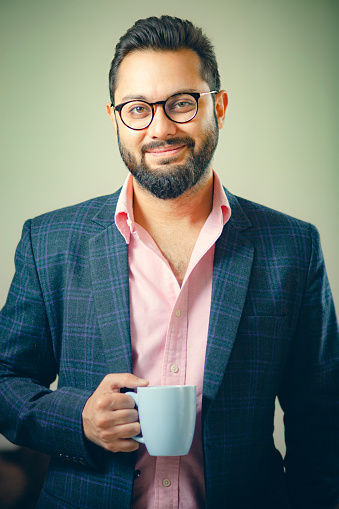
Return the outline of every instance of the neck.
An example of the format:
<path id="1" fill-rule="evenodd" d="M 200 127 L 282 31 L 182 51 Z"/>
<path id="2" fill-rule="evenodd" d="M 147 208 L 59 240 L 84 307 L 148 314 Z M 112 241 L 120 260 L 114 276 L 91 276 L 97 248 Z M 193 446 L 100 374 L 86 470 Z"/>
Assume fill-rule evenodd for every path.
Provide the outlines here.
<path id="1" fill-rule="evenodd" d="M 133 208 L 135 221 L 150 233 L 157 227 L 178 228 L 189 226 L 202 227 L 212 209 L 213 197 L 213 173 L 211 169 L 202 183 L 199 182 L 191 189 L 178 198 L 165 200 L 160 199 L 145 190 L 133 179 L 134 201 Z"/>

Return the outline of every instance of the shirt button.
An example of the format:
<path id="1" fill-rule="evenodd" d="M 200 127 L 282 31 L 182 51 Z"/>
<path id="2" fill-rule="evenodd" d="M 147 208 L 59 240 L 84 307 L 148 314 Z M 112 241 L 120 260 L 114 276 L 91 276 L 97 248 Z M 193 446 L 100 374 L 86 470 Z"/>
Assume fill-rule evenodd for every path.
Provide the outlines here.
<path id="1" fill-rule="evenodd" d="M 175 315 L 178 317 L 182 316 L 181 315 L 181 313 L 179 309 L 178 308 L 175 312 Z"/>
<path id="2" fill-rule="evenodd" d="M 169 487 L 171 485 L 171 481 L 167 478 L 163 480 L 162 483 L 164 487 Z"/>
<path id="3" fill-rule="evenodd" d="M 177 365 L 173 364 L 170 368 L 171 372 L 173 373 L 177 373 L 179 371 L 179 367 Z"/>

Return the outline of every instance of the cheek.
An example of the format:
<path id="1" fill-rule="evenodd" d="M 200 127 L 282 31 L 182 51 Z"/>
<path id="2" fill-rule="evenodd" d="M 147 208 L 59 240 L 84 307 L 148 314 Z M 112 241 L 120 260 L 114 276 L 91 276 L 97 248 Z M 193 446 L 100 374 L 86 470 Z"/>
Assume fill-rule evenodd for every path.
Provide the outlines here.
<path id="1" fill-rule="evenodd" d="M 192 130 L 192 136 L 194 136 L 198 139 L 204 136 L 209 132 L 214 130 L 216 126 L 218 126 L 215 109 L 209 108 L 210 109 L 205 108 L 198 111 L 198 114 L 193 121 L 190 126 Z"/>
<path id="2" fill-rule="evenodd" d="M 196 145 L 199 144 L 199 140 L 201 136 L 204 131 L 204 124 L 203 126 L 201 122 L 194 122 L 194 120 L 186 124 L 178 124 L 179 128 L 176 136 L 179 137 L 186 137 L 186 136 L 194 140 Z"/>
<path id="3" fill-rule="evenodd" d="M 118 138 L 120 142 L 120 144 L 124 147 L 129 151 L 138 150 L 143 140 L 144 136 L 144 132 L 133 131 L 125 127 L 120 127 L 117 131 Z"/>
<path id="4" fill-rule="evenodd" d="M 218 127 L 217 121 L 215 117 L 212 115 L 207 118 L 205 118 L 203 122 L 199 125 L 199 129 L 197 129 L 193 134 L 192 132 L 192 137 L 194 137 L 196 143 L 197 144 L 195 145 L 200 147 L 203 142 L 204 142 L 205 138 L 212 134 Z"/>

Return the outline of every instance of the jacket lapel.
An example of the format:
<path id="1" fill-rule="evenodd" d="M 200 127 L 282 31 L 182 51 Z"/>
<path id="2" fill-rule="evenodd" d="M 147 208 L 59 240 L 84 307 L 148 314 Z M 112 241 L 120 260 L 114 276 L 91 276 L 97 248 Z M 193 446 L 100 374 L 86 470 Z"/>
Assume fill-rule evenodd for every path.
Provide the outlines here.
<path id="1" fill-rule="evenodd" d="M 105 353 L 110 372 L 132 372 L 132 360 L 130 334 L 129 293 L 128 252 L 128 246 L 114 223 L 114 215 L 119 192 L 111 196 L 93 219 L 97 223 L 103 227 L 102 231 L 90 239 L 90 261 L 92 285 L 97 315 Z"/>
<path id="2" fill-rule="evenodd" d="M 227 192 L 227 196 L 231 207 L 232 213 L 231 219 L 226 224 L 221 235 L 216 244 L 215 250 L 211 306 L 209 329 L 205 365 L 203 393 L 204 397 L 204 415 L 216 396 L 223 378 L 236 336 L 246 297 L 250 277 L 254 251 L 254 246 L 240 232 L 249 228 L 251 224 L 235 197 Z"/>

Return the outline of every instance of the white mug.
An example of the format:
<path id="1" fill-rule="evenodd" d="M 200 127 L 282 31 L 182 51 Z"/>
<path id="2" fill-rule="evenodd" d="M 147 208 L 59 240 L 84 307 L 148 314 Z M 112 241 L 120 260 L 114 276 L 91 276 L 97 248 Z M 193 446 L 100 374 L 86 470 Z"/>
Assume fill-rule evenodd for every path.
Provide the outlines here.
<path id="1" fill-rule="evenodd" d="M 196 386 L 177 385 L 175 386 L 165 386 L 137 387 L 137 393 L 131 392 L 125 393 L 133 398 L 137 406 L 141 428 L 142 436 L 133 437 L 133 439 L 146 445 L 148 452 L 151 456 L 179 456 L 188 454 L 193 440 L 196 418 Z"/>

